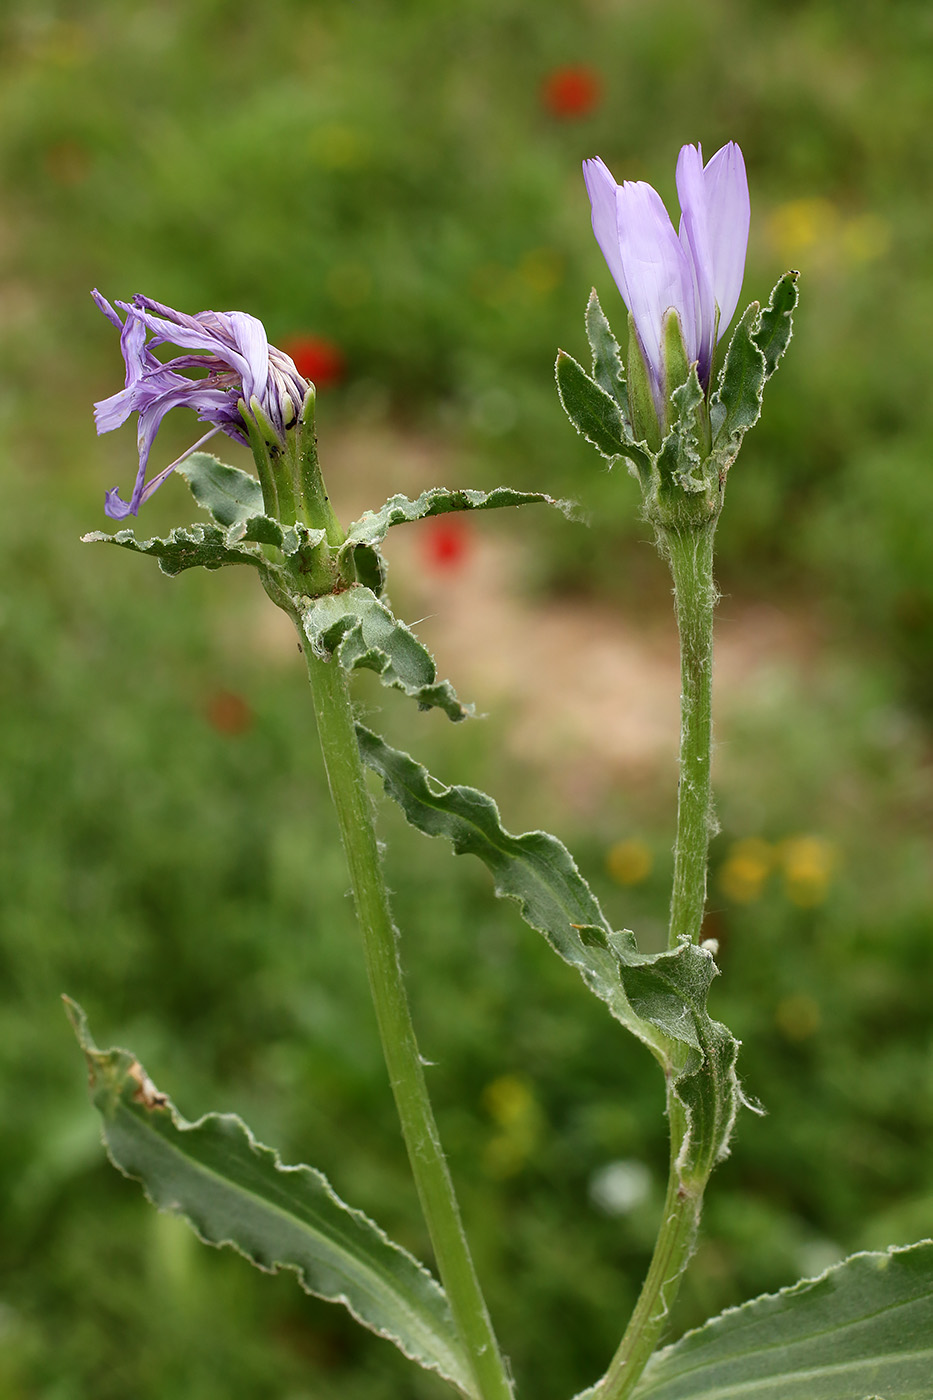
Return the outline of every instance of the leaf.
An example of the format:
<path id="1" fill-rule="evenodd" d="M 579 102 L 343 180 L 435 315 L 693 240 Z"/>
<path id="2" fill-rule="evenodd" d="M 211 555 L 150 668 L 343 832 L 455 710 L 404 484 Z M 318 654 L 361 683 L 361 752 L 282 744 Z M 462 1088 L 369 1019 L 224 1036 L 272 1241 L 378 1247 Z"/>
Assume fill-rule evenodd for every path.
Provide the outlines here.
<path id="1" fill-rule="evenodd" d="M 555 366 L 555 372 L 560 399 L 566 413 L 574 427 L 605 457 L 611 461 L 620 456 L 628 457 L 641 471 L 649 471 L 648 455 L 627 438 L 619 405 L 614 398 L 588 376 L 577 361 L 563 351 L 559 351 Z"/>
<path id="2" fill-rule="evenodd" d="M 633 1400 L 930 1400 L 933 1387 L 933 1245 L 930 1241 L 881 1253 L 859 1253 L 815 1279 L 733 1308 L 654 1355 L 633 1394 Z"/>
<path id="3" fill-rule="evenodd" d="M 628 408 L 628 396 L 620 347 L 603 312 L 595 288 L 591 292 L 585 315 L 586 332 L 592 355 L 592 380 L 616 401 L 625 425 Z"/>
<path id="4" fill-rule="evenodd" d="M 183 1119 L 166 1096 L 158 1091 L 132 1053 L 118 1048 L 102 1052 L 93 1044 L 82 1009 L 65 997 L 66 1007 L 89 1067 L 91 1097 L 101 1117 L 104 1140 L 111 1162 L 125 1175 L 142 1183 L 148 1199 L 158 1208 L 182 1215 L 206 1244 L 232 1247 L 265 1272 L 293 1269 L 306 1292 L 330 1301 L 343 1303 L 361 1324 L 394 1342 L 409 1358 L 445 1377 L 469 1397 L 475 1394 L 469 1364 L 457 1338 L 444 1292 L 428 1271 L 360 1212 L 343 1203 L 321 1173 L 307 1166 L 284 1166 L 275 1151 L 259 1143 L 235 1114 L 208 1114 L 192 1124 Z"/>
<path id="5" fill-rule="evenodd" d="M 758 329 L 754 334 L 754 340 L 764 355 L 766 366 L 766 379 L 772 375 L 792 336 L 792 314 L 798 303 L 797 281 L 800 273 L 791 271 L 782 276 L 772 291 L 768 307 L 762 312 Z"/>
<path id="6" fill-rule="evenodd" d="M 696 364 L 693 364 L 682 383 L 672 391 L 670 398 L 673 421 L 659 452 L 657 462 L 661 476 L 671 478 L 685 492 L 696 493 L 708 490 L 708 484 L 702 475 L 703 459 L 700 449 L 700 425 L 699 416 L 704 403 L 704 392 L 699 383 Z M 679 332 L 679 323 L 675 313 L 671 319 Z"/>
<path id="7" fill-rule="evenodd" d="M 421 709 L 440 707 L 453 720 L 461 720 L 474 712 L 460 702 L 449 682 L 437 682 L 435 663 L 429 652 L 406 625 L 394 616 L 369 588 L 356 584 L 339 593 L 325 595 L 310 601 L 301 614 L 302 626 L 315 655 L 327 660 L 334 656 L 347 671 L 360 668 L 373 670 L 387 686 L 399 689 L 415 699 Z"/>
<path id="8" fill-rule="evenodd" d="M 376 545 L 382 542 L 392 526 L 452 512 L 495 509 L 534 503 L 542 503 L 557 507 L 569 515 L 575 510 L 571 502 L 557 500 L 541 492 L 521 492 L 503 486 L 487 492 L 478 490 L 435 488 L 427 490 L 414 500 L 400 494 L 392 497 L 377 511 L 366 511 L 362 517 L 350 526 L 343 549 L 354 548 L 360 545 Z"/>
<path id="9" fill-rule="evenodd" d="M 113 544 L 137 553 L 157 557 L 162 572 L 173 577 L 191 567 L 202 566 L 209 569 L 216 569 L 229 564 L 250 564 L 258 567 L 264 562 L 262 554 L 245 546 L 237 547 L 227 543 L 227 531 L 216 526 L 196 524 L 174 528 L 168 537 L 138 540 L 131 529 L 121 530 L 112 535 L 96 531 L 82 536 L 82 542 L 100 542 Z"/>
<path id="10" fill-rule="evenodd" d="M 483 861 L 494 878 L 496 894 L 517 901 L 524 921 L 541 934 L 562 959 L 577 970 L 590 990 L 606 1004 L 614 1017 L 644 1042 L 661 1062 L 685 1108 L 689 1124 L 679 1164 L 682 1179 L 705 1180 L 715 1161 L 725 1155 L 740 1096 L 734 1068 L 738 1044 L 724 1027 L 711 1020 L 705 1008 L 709 986 L 717 971 L 709 951 L 689 944 L 655 955 L 639 954 L 631 932 L 614 933 L 567 849 L 554 837 L 540 830 L 516 836 L 504 830 L 493 799 L 469 786 L 444 787 L 424 767 L 359 724 L 355 727 L 363 761 L 381 777 L 386 792 L 400 807 L 409 822 L 427 835 L 447 837 L 457 854 L 473 854 Z"/>
<path id="11" fill-rule="evenodd" d="M 188 568 L 200 566 L 211 569 L 234 564 L 249 564 L 255 567 L 268 568 L 270 562 L 260 549 L 250 546 L 261 544 L 273 545 L 288 556 L 303 548 L 310 550 L 325 540 L 325 532 L 304 526 L 284 527 L 271 517 L 260 515 L 241 519 L 225 529 L 215 525 L 198 523 L 173 529 L 168 537 L 139 540 L 131 529 L 121 530 L 112 535 L 96 531 L 82 536 L 82 542 L 100 542 L 113 544 L 137 553 L 157 558 L 162 572 L 174 577 Z"/>
<path id="12" fill-rule="evenodd" d="M 223 463 L 210 454 L 197 451 L 175 469 L 186 479 L 197 503 L 207 509 L 219 525 L 230 526 L 249 517 L 263 514 L 264 506 L 262 490 L 258 480 L 246 472 Z"/>
<path id="13" fill-rule="evenodd" d="M 756 343 L 753 335 L 758 325 L 760 309 L 758 302 L 752 302 L 743 314 L 732 335 L 711 407 L 716 429 L 714 445 L 732 447 L 737 451 L 745 432 L 756 422 L 760 414 L 763 388 L 767 376 L 765 356 Z"/>
<path id="14" fill-rule="evenodd" d="M 726 466 L 734 459 L 744 435 L 760 416 L 764 385 L 773 373 L 790 340 L 792 332 L 792 313 L 797 303 L 797 272 L 787 272 L 778 282 L 772 292 L 768 307 L 761 311 L 757 302 L 751 303 L 735 328 L 711 403 L 711 417 L 714 435 L 714 447 L 727 454 Z"/>

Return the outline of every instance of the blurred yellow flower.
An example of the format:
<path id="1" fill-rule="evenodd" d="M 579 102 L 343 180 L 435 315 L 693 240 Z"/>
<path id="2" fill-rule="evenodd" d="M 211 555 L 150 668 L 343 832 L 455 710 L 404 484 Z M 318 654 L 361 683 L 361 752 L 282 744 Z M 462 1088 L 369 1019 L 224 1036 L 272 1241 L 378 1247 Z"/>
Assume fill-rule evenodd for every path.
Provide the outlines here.
<path id="1" fill-rule="evenodd" d="M 790 201 L 778 206 L 771 212 L 768 222 L 770 239 L 782 262 L 789 264 L 810 263 L 823 259 L 836 265 L 857 266 L 884 256 L 889 250 L 891 242 L 891 228 L 889 223 L 879 215 L 869 211 L 846 217 L 825 197 Z"/>
<path id="2" fill-rule="evenodd" d="M 606 860 L 607 872 L 613 880 L 622 885 L 634 885 L 640 883 L 650 875 L 653 864 L 653 855 L 646 843 L 636 838 L 622 840 L 613 844 L 607 853 Z"/>
<path id="3" fill-rule="evenodd" d="M 839 219 L 838 213 L 830 201 L 824 198 L 814 198 L 789 201 L 776 207 L 771 213 L 769 221 L 769 232 L 783 262 L 792 264 L 816 245 L 827 243 L 836 235 Z"/>
<path id="4" fill-rule="evenodd" d="M 775 1011 L 775 1024 L 786 1039 L 797 1042 L 806 1039 L 819 1029 L 821 1022 L 821 1015 L 819 1007 L 813 997 L 803 993 L 796 993 L 783 998 L 779 1002 Z"/>
<path id="5" fill-rule="evenodd" d="M 747 838 L 734 842 L 719 872 L 718 881 L 721 888 L 729 899 L 737 903 L 750 903 L 760 898 L 766 881 L 775 863 L 775 850 L 770 844 L 759 838 Z"/>
<path id="6" fill-rule="evenodd" d="M 488 1175 L 499 1178 L 515 1175 L 520 1172 L 539 1144 L 543 1126 L 543 1115 L 531 1087 L 526 1080 L 514 1075 L 502 1075 L 488 1084 L 482 1094 L 483 1105 L 500 1130 L 486 1142 L 483 1154 L 483 1166 Z"/>
<path id="7" fill-rule="evenodd" d="M 785 893 L 791 901 L 801 907 L 814 907 L 825 900 L 834 873 L 838 865 L 838 850 L 831 841 L 818 836 L 795 836 L 781 843 L 779 854 L 784 876 Z"/>

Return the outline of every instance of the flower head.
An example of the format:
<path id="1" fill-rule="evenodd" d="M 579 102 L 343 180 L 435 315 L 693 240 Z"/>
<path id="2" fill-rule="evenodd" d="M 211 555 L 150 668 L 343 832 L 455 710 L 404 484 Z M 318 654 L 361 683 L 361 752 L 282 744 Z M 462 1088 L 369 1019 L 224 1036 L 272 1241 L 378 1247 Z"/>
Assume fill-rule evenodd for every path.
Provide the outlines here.
<path id="1" fill-rule="evenodd" d="M 203 311 L 191 317 L 138 294 L 131 303 L 115 303 L 125 314 L 124 322 L 104 297 L 94 290 L 94 302 L 119 331 L 126 370 L 125 388 L 94 406 L 98 434 L 120 427 L 133 412 L 138 413 L 139 466 L 130 502 L 123 502 L 116 488 L 106 494 L 105 511 L 112 519 L 122 519 L 138 510 L 184 457 L 146 481 L 147 459 L 164 414 L 181 405 L 194 409 L 200 420 L 213 425 L 211 430 L 183 456 L 187 456 L 218 430 L 249 446 L 240 404 L 255 401 L 284 445 L 286 429 L 296 420 L 309 387 L 288 355 L 269 345 L 263 325 L 247 313 Z M 170 344 L 189 352 L 163 363 L 153 354 L 154 347 Z"/>
<path id="2" fill-rule="evenodd" d="M 688 363 L 695 363 L 701 386 L 708 388 L 715 346 L 734 315 L 743 280 L 750 218 L 750 206 L 744 161 L 739 147 L 730 141 L 704 166 L 700 146 L 685 145 L 681 150 L 675 175 L 682 214 L 677 233 L 658 193 L 642 181 L 617 184 L 600 158 L 584 161 L 584 176 L 590 201 L 594 234 L 633 320 L 645 361 L 659 418 L 665 419 L 668 387 L 664 355 L 665 319 L 672 310 L 679 321 Z"/>

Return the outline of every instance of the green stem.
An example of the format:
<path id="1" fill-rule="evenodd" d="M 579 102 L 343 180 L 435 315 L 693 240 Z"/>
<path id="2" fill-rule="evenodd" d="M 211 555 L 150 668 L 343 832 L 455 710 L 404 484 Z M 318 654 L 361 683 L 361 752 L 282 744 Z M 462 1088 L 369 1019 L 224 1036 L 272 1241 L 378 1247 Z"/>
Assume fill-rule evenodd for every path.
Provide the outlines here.
<path id="1" fill-rule="evenodd" d="M 702 1206 L 702 1187 L 691 1189 L 682 1184 L 676 1165 L 685 1130 L 682 1107 L 674 1095 L 670 1093 L 668 1105 L 671 1124 L 671 1164 L 662 1220 L 648 1272 L 635 1308 L 619 1347 L 606 1374 L 594 1390 L 594 1400 L 625 1400 L 633 1391 L 659 1341 L 693 1248 Z"/>
<path id="2" fill-rule="evenodd" d="M 372 805 L 366 786 L 355 733 L 346 676 L 336 660 L 320 661 L 306 644 L 304 648 L 328 779 L 345 849 L 358 920 L 362 931 L 368 975 L 388 1072 L 415 1181 L 440 1273 L 457 1327 L 471 1360 L 478 1394 L 484 1400 L 511 1400 L 512 1392 L 468 1247 L 453 1186 L 440 1143 L 409 1010 L 373 820 Z"/>
<path id="3" fill-rule="evenodd" d="M 670 915 L 669 948 L 675 948 L 684 940 L 699 941 L 706 899 L 708 846 L 712 827 L 712 796 L 711 787 L 713 614 L 717 595 L 713 578 L 713 544 L 716 519 L 695 526 L 658 528 L 659 544 L 672 569 L 681 656 L 681 720 L 680 775 L 673 887 Z M 705 1181 L 684 1181 L 678 1164 L 686 1133 L 683 1105 L 669 1088 L 670 1168 L 663 1214 L 650 1266 L 633 1314 L 608 1371 L 594 1391 L 595 1400 L 627 1400 L 660 1340 L 694 1245 L 701 1212 Z"/>
<path id="4" fill-rule="evenodd" d="M 683 940 L 699 942 L 706 900 L 708 846 L 713 827 L 711 779 L 713 616 L 717 595 L 713 577 L 713 548 L 715 520 L 699 527 L 659 532 L 662 548 L 669 561 L 674 581 L 675 606 L 680 638 L 681 666 L 681 735 L 677 825 L 668 947 L 675 948 Z"/>

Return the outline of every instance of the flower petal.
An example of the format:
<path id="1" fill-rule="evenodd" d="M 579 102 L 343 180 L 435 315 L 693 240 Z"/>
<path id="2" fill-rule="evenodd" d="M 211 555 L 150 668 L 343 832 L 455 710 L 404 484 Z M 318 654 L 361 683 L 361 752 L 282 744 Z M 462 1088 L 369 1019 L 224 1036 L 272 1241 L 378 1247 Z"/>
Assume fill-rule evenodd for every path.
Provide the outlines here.
<path id="1" fill-rule="evenodd" d="M 697 303 L 692 264 L 674 229 L 660 196 L 646 182 L 626 182 L 617 190 L 617 214 L 619 246 L 624 276 L 623 296 L 632 315 L 658 395 L 663 381 L 662 339 L 664 314 L 673 307 L 680 317 L 689 361 L 697 359 Z"/>
<path id="2" fill-rule="evenodd" d="M 682 211 L 680 226 L 680 239 L 691 261 L 695 281 L 697 321 L 695 329 L 699 378 L 702 384 L 708 383 L 716 323 L 716 304 L 708 212 L 707 189 L 700 146 L 685 145 L 680 151 L 676 171 L 676 184 Z"/>
<path id="3" fill-rule="evenodd" d="M 593 231 L 614 280 L 627 305 L 625 278 L 621 254 L 618 229 L 617 194 L 618 186 L 603 161 L 597 157 L 583 161 L 584 180 L 591 205 Z"/>
<path id="4" fill-rule="evenodd" d="M 738 301 L 744 276 L 750 221 L 750 203 L 746 171 L 742 152 L 736 143 L 730 142 L 718 151 L 706 165 L 704 176 L 712 267 L 713 291 L 720 315 L 718 335 L 722 336 L 733 317 Z"/>

